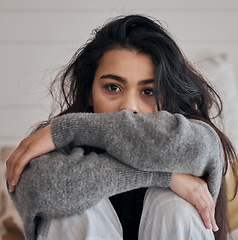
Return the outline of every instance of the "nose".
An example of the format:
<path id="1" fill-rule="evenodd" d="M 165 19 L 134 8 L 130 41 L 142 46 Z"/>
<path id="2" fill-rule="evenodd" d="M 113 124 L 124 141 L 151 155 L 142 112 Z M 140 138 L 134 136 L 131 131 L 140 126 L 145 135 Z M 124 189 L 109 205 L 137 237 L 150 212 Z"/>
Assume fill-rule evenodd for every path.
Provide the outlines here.
<path id="1" fill-rule="evenodd" d="M 122 99 L 120 107 L 120 111 L 125 109 L 129 110 L 135 114 L 139 113 L 139 101 L 136 96 L 136 93 L 129 93 L 125 95 L 124 96 Z"/>

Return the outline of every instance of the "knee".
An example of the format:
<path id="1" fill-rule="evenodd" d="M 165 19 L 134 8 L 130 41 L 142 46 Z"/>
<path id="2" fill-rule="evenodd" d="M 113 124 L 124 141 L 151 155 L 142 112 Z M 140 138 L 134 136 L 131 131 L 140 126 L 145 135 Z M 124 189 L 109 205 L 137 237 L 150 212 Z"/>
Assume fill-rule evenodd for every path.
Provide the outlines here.
<path id="1" fill-rule="evenodd" d="M 213 231 L 207 231 L 198 212 L 196 208 L 169 189 L 161 188 L 150 188 L 147 192 L 145 198 L 139 234 L 141 239 L 179 239 L 183 240 L 188 239 L 214 239 Z M 147 238 L 148 233 L 152 233 L 153 237 Z"/>
<path id="2" fill-rule="evenodd" d="M 196 208 L 185 200 L 180 197 L 175 193 L 172 190 L 164 188 L 152 188 L 148 193 L 145 200 L 145 204 L 149 207 L 150 216 L 155 219 L 159 217 L 159 221 L 167 222 L 170 224 L 180 224 L 181 222 L 186 223 L 197 221 L 201 224 L 202 220 Z"/>

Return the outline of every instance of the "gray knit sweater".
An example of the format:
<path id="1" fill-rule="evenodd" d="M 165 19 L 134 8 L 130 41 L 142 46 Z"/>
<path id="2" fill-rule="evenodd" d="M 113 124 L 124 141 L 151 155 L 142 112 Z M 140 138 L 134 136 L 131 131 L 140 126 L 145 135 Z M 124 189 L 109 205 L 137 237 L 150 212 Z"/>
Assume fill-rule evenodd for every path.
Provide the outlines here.
<path id="1" fill-rule="evenodd" d="M 219 138 L 213 129 L 205 123 L 197 120 L 189 120 L 178 114 L 173 115 L 165 111 L 161 111 L 150 114 L 134 114 L 126 109 L 118 113 L 104 113 L 100 114 L 84 113 L 74 113 L 61 116 L 52 121 L 52 135 L 56 150 L 35 159 L 25 168 L 15 192 L 10 195 L 19 212 L 24 224 L 25 235 L 28 240 L 32 240 L 36 238 L 35 232 L 37 223 L 42 219 L 49 219 L 62 217 L 77 213 L 79 214 L 96 204 L 102 199 L 123 192 L 142 187 L 155 186 L 170 187 L 172 172 L 191 174 L 197 176 L 205 176 L 210 191 L 215 201 L 216 201 L 220 188 L 223 162 L 223 152 Z M 92 146 L 106 150 L 106 153 L 98 154 L 94 152 L 85 155 L 82 146 Z M 70 153 L 66 154 L 60 149 L 69 145 L 71 149 Z"/>

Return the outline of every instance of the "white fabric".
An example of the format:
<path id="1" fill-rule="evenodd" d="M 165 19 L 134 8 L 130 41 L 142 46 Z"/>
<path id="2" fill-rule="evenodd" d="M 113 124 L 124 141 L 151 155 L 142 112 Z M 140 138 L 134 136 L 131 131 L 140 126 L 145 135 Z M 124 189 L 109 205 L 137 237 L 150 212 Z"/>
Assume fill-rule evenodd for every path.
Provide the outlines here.
<path id="1" fill-rule="evenodd" d="M 122 228 L 118 217 L 112 205 L 108 199 L 104 199 L 98 203 L 95 207 L 90 208 L 81 215 L 74 215 L 70 217 L 58 219 L 54 219 L 51 221 L 44 221 L 39 228 L 39 234 L 37 240 L 50 240 L 54 239 L 61 240 L 110 240 L 122 240 Z"/>
<path id="2" fill-rule="evenodd" d="M 186 240 L 211 240 L 215 238 L 212 231 L 205 228 L 200 216 L 196 209 L 189 203 L 182 199 L 168 188 L 162 188 L 150 187 L 147 191 L 145 197 L 141 221 L 139 229 L 139 240 L 169 240 L 173 239 Z M 83 214 L 60 219 L 54 219 L 51 221 L 44 221 L 40 227 L 39 225 L 39 234 L 37 240 L 50 240 L 54 239 L 61 240 L 123 240 L 122 228 L 120 222 L 114 209 L 109 200 L 103 200 L 94 207 L 88 210 Z"/>
<path id="3" fill-rule="evenodd" d="M 169 240 L 173 239 L 186 240 L 210 240 L 214 239 L 214 234 L 211 230 L 206 229 L 200 216 L 196 208 L 180 197 L 168 188 L 161 188 L 151 187 L 146 193 L 139 231 L 139 240 Z"/>

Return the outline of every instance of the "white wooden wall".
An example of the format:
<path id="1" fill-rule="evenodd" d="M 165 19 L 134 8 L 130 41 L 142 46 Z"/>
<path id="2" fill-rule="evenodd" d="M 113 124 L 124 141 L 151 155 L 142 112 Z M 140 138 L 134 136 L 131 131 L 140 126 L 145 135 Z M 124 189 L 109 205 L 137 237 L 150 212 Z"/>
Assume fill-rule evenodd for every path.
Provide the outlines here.
<path id="1" fill-rule="evenodd" d="M 75 50 L 87 40 L 92 30 L 103 23 L 108 18 L 123 14 L 139 13 L 149 15 L 158 19 L 165 23 L 191 62 L 220 53 L 226 53 L 233 64 L 238 77 L 238 0 L 232 0 L 127 0 L 123 1 L 115 0 L 97 0 L 93 1 L 77 0 L 42 0 L 38 1 L 26 0 L 0 0 L 0 119 L 0 147 L 7 144 L 15 144 L 27 134 L 30 127 L 38 121 L 46 119 L 50 110 L 50 100 L 47 96 L 47 87 L 55 72 L 51 70 L 66 63 L 73 54 Z"/>

